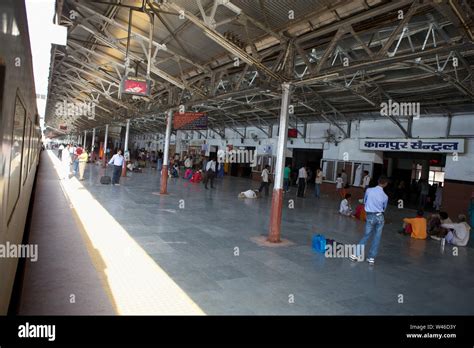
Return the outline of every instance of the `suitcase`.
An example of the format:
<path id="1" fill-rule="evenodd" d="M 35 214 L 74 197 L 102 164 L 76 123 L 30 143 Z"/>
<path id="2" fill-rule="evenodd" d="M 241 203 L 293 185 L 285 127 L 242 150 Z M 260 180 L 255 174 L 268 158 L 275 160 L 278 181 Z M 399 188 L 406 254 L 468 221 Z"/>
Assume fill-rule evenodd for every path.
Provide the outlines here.
<path id="1" fill-rule="evenodd" d="M 111 177 L 109 176 L 102 176 L 100 179 L 100 183 L 106 185 L 110 185 L 111 183 Z"/>
<path id="2" fill-rule="evenodd" d="M 106 185 L 110 185 L 111 183 L 111 177 L 106 175 L 107 167 L 105 168 L 104 177 L 103 175 L 100 179 L 100 183 Z"/>

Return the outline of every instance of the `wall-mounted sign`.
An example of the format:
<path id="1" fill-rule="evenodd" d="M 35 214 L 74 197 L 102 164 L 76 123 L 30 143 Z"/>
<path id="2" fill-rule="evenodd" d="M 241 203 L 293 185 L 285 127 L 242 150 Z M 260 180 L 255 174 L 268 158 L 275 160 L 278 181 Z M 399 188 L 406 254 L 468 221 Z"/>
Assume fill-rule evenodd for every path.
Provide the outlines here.
<path id="1" fill-rule="evenodd" d="M 122 80 L 121 87 L 121 93 L 123 94 L 127 94 L 143 96 L 149 96 L 150 94 L 151 88 L 151 84 L 150 80 L 146 80 L 137 78 L 126 78 Z"/>
<path id="2" fill-rule="evenodd" d="M 173 119 L 173 128 L 176 130 L 204 130 L 208 128 L 208 119 L 206 113 L 192 112 L 186 112 L 182 113 L 175 113 Z"/>
<path id="3" fill-rule="evenodd" d="M 288 131 L 288 138 L 297 138 L 298 134 L 297 129 L 293 128 L 289 128 Z"/>
<path id="4" fill-rule="evenodd" d="M 464 153 L 464 139 L 360 139 L 360 150 L 387 151 L 416 152 L 439 153 Z"/>

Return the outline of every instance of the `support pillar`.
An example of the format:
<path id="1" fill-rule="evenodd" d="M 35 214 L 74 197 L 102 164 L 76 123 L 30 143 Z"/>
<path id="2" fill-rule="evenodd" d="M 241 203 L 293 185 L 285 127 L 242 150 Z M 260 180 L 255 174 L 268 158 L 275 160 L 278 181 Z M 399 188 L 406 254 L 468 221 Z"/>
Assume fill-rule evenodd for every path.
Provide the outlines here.
<path id="1" fill-rule="evenodd" d="M 96 136 L 95 128 L 93 128 L 92 134 L 91 151 L 91 162 L 94 162 L 95 160 L 95 134 Z"/>
<path id="2" fill-rule="evenodd" d="M 124 145 L 124 153 L 123 151 L 124 157 L 125 159 L 128 158 L 127 152 L 128 152 L 129 131 L 130 125 L 130 119 L 127 119 L 126 125 L 126 129 Z M 127 164 L 127 160 L 125 160 L 123 162 L 122 172 L 121 176 L 124 177 L 126 177 Z"/>
<path id="3" fill-rule="evenodd" d="M 169 109 L 167 119 L 167 123 L 165 139 L 165 143 L 163 157 L 163 163 L 161 175 L 161 183 L 160 194 L 167 194 L 168 169 L 169 165 L 169 149 L 171 133 L 173 113 L 173 111 Z"/>
<path id="4" fill-rule="evenodd" d="M 83 149 L 86 149 L 87 141 L 87 130 L 84 131 L 84 136 Z"/>
<path id="5" fill-rule="evenodd" d="M 107 147 L 108 129 L 108 123 L 105 127 L 105 133 L 103 149 L 103 166 L 105 167 L 107 163 L 107 157 L 106 159 L 107 151 Z"/>
<path id="6" fill-rule="evenodd" d="M 283 200 L 283 173 L 285 165 L 285 161 L 288 129 L 288 110 L 290 98 L 290 84 L 286 82 L 282 84 L 282 98 L 280 115 L 279 132 L 275 170 L 275 177 L 273 190 L 269 230 L 268 241 L 273 243 L 277 243 L 281 242 L 280 238 L 281 234 L 281 224 Z"/>

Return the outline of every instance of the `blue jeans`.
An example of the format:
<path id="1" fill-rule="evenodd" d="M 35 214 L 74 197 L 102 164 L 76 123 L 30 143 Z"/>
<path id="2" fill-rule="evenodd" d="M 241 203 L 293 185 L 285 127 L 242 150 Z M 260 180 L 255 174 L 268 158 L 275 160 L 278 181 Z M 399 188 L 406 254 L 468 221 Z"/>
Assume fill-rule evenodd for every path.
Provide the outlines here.
<path id="1" fill-rule="evenodd" d="M 319 198 L 320 196 L 320 184 L 315 184 L 315 197 Z"/>
<path id="2" fill-rule="evenodd" d="M 157 168 L 158 172 L 161 172 L 163 164 L 163 161 L 160 157 L 157 161 Z"/>
<path id="3" fill-rule="evenodd" d="M 368 258 L 375 258 L 377 255 L 378 249 L 380 242 L 381 237 L 384 224 L 384 215 L 382 214 L 378 216 L 374 213 L 367 212 L 367 217 L 366 222 L 365 233 L 359 244 L 365 246 L 370 238 L 373 236 L 372 244 L 368 254 Z"/>
<path id="4" fill-rule="evenodd" d="M 122 170 L 122 166 L 120 166 L 114 165 L 113 171 L 112 184 L 117 184 L 119 183 Z"/>
<path id="5" fill-rule="evenodd" d="M 79 164 L 79 160 L 76 158 L 73 163 L 74 167 L 73 165 L 73 168 L 75 174 L 78 173 Z"/>
<path id="6" fill-rule="evenodd" d="M 289 191 L 289 179 L 284 179 L 283 185 L 284 187 L 284 191 Z"/>

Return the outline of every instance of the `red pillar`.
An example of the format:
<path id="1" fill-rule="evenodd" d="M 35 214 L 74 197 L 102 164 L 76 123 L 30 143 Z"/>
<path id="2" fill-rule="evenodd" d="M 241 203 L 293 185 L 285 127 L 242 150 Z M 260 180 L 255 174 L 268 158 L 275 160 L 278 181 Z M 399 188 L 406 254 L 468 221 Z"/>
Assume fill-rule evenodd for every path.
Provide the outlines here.
<path id="1" fill-rule="evenodd" d="M 160 194 L 167 194 L 167 190 L 168 172 L 168 165 L 163 165 L 162 168 L 161 175 Z"/>
<path id="2" fill-rule="evenodd" d="M 280 114 L 280 118 L 276 161 L 274 169 L 275 176 L 274 181 L 274 188 L 272 194 L 272 200 L 269 229 L 268 242 L 277 243 L 281 242 L 280 238 L 281 232 L 281 223 L 283 203 L 283 173 L 285 165 L 285 160 L 288 126 L 288 118 L 290 95 L 290 83 L 282 83 L 282 97 Z"/>
<path id="3" fill-rule="evenodd" d="M 281 220 L 282 216 L 283 196 L 283 189 L 274 189 L 272 196 L 272 205 L 270 219 L 269 233 L 268 237 L 268 241 L 273 243 L 277 243 L 281 242 L 280 238 L 281 232 Z"/>

